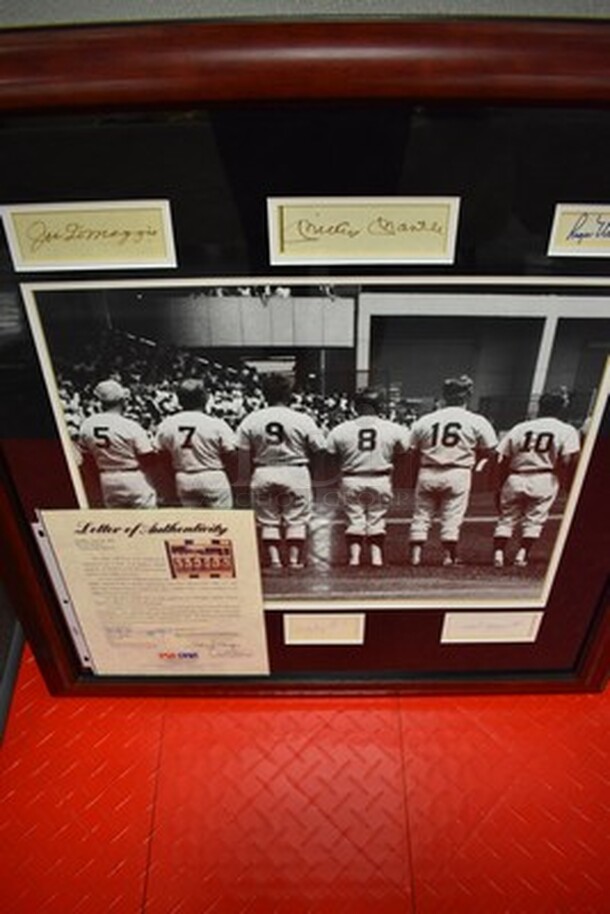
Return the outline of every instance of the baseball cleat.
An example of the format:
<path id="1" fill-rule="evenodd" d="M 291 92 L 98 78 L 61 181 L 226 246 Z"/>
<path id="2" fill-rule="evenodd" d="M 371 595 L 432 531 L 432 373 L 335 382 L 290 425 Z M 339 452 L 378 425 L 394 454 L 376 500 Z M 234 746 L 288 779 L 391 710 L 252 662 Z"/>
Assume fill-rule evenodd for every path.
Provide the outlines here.
<path id="1" fill-rule="evenodd" d="M 377 546 L 372 545 L 371 548 L 371 554 L 370 561 L 372 567 L 382 567 L 384 563 L 383 559 L 383 555 L 381 549 Z"/>
<path id="2" fill-rule="evenodd" d="M 504 553 L 500 550 L 496 550 L 494 553 L 493 563 L 495 568 L 499 568 L 504 567 L 505 561 L 504 557 Z"/>
<path id="3" fill-rule="evenodd" d="M 412 566 L 417 566 L 421 564 L 422 554 L 422 550 L 420 546 L 413 546 L 411 551 L 411 555 L 410 560 Z"/>
<path id="4" fill-rule="evenodd" d="M 266 547 L 267 551 L 268 563 L 270 568 L 277 569 L 282 567 L 282 558 L 280 549 L 278 545 L 270 544 Z"/>
<path id="5" fill-rule="evenodd" d="M 526 551 L 523 547 L 518 550 L 514 559 L 514 565 L 518 567 L 523 567 L 527 566 L 528 560 Z"/>
<path id="6" fill-rule="evenodd" d="M 449 567 L 458 566 L 462 564 L 461 559 L 454 557 L 450 555 L 444 555 L 442 562 L 442 567 Z"/>
<path id="7" fill-rule="evenodd" d="M 362 548 L 360 543 L 353 543 L 349 546 L 348 557 L 348 565 L 351 567 L 359 567 L 361 563 Z"/>

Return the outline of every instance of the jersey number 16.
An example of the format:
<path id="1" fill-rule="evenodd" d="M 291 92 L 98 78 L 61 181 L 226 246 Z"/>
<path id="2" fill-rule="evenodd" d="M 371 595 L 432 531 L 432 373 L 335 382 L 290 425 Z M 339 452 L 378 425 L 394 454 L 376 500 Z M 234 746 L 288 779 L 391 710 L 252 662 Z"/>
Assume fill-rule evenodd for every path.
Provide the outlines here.
<path id="1" fill-rule="evenodd" d="M 431 432 L 431 446 L 435 447 L 440 444 L 446 447 L 454 447 L 460 442 L 460 434 L 462 427 L 460 422 L 454 421 L 443 425 L 437 422 L 432 425 Z"/>

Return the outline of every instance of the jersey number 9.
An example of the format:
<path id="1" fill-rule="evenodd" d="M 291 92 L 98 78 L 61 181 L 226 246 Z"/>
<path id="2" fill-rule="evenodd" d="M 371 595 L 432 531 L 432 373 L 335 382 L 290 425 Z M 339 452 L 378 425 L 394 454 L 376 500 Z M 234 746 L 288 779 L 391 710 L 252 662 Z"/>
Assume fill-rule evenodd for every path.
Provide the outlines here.
<path id="1" fill-rule="evenodd" d="M 280 444 L 284 442 L 285 438 L 285 433 L 283 425 L 278 422 L 269 422 L 265 427 L 265 434 L 268 440 L 273 444 Z"/>

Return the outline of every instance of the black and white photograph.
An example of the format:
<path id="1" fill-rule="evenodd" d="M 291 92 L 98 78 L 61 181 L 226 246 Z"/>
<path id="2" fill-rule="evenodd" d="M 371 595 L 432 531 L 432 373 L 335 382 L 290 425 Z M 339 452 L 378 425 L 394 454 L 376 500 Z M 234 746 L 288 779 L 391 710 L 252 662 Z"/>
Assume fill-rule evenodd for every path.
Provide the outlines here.
<path id="1" fill-rule="evenodd" d="M 483 288 L 421 281 L 418 285 L 394 278 L 274 278 L 208 280 L 42 283 L 22 286 L 27 313 L 79 507 L 245 509 L 254 511 L 265 600 L 267 608 L 424 608 L 434 606 L 544 606 L 557 569 L 609 389 L 610 288 L 562 288 L 488 281 Z"/>

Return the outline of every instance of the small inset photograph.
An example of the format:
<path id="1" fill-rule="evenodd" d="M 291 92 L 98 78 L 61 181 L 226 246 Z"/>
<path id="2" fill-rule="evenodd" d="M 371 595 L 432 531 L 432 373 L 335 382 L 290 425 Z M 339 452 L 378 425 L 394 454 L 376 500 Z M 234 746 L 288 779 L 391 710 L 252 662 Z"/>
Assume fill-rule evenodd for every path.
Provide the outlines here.
<path id="1" fill-rule="evenodd" d="M 229 578 L 235 578 L 235 568 L 232 541 L 227 539 L 195 540 L 186 539 L 181 541 L 171 542 L 166 540 L 165 545 L 172 577 L 176 579 L 201 579 L 205 580 Z"/>

